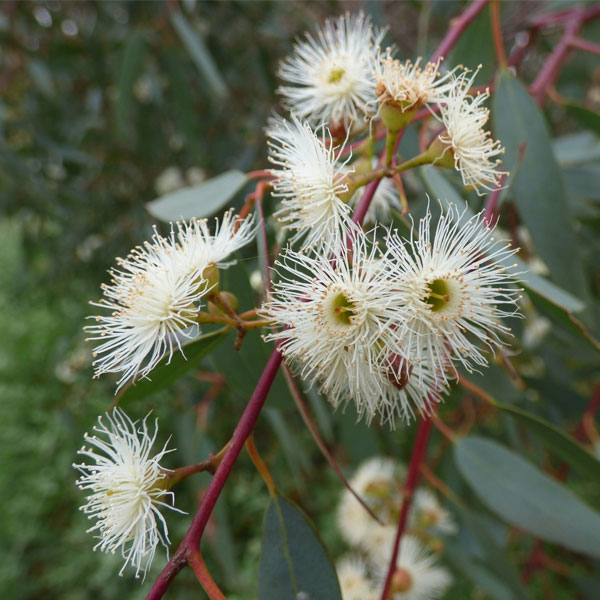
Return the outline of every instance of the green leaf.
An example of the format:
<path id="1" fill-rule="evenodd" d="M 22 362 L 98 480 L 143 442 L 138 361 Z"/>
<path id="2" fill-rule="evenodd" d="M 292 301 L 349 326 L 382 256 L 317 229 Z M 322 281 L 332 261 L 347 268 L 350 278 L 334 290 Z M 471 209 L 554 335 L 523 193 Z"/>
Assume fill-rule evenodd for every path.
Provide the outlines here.
<path id="1" fill-rule="evenodd" d="M 586 128 L 591 130 L 600 135 L 600 116 L 597 112 L 591 111 L 579 105 L 572 103 L 567 103 L 563 105 L 568 115 L 572 117 L 579 122 L 579 124 Z"/>
<path id="2" fill-rule="evenodd" d="M 264 522 L 258 580 L 258 600 L 280 600 L 284 599 L 311 600 L 342 600 L 341 593 L 335 569 L 325 547 L 307 516 L 294 504 L 277 493 L 268 505 Z"/>
<path id="3" fill-rule="evenodd" d="M 452 502 L 453 507 L 461 519 L 461 534 L 468 532 L 477 543 L 480 549 L 476 558 L 482 558 L 485 566 L 492 573 L 487 573 L 474 562 L 470 565 L 459 562 L 458 567 L 463 569 L 474 581 L 482 585 L 496 597 L 502 597 L 505 591 L 510 591 L 510 598 L 522 600 L 529 600 L 529 595 L 520 583 L 519 576 L 513 565 L 507 561 L 502 548 L 490 526 L 490 520 L 475 512 L 470 510 L 458 502 Z M 498 579 L 505 585 L 501 587 L 497 585 Z M 449 557 L 449 551 L 444 554 Z"/>
<path id="4" fill-rule="evenodd" d="M 546 442 L 552 451 L 562 458 L 583 475 L 595 481 L 600 481 L 600 461 L 575 440 L 568 435 L 562 430 L 541 417 L 516 407 L 495 402 L 494 405 L 522 423 Z"/>
<path id="5" fill-rule="evenodd" d="M 191 57 L 194 62 L 205 79 L 210 89 L 215 97 L 222 100 L 228 97 L 229 93 L 227 87 L 216 66 L 214 61 L 207 48 L 200 34 L 192 28 L 185 17 L 181 12 L 176 10 L 171 13 L 171 22 Z"/>
<path id="6" fill-rule="evenodd" d="M 461 474 L 485 504 L 507 522 L 521 528 L 542 539 L 559 544 L 574 551 L 600 558 L 600 515 L 583 502 L 562 485 L 549 477 L 514 452 L 495 442 L 476 436 L 469 436 L 459 441 L 454 447 L 454 457 Z"/>
<path id="7" fill-rule="evenodd" d="M 124 48 L 117 84 L 118 94 L 114 109 L 114 120 L 117 140 L 121 143 L 125 143 L 131 140 L 131 127 L 134 120 L 134 107 L 133 86 L 141 70 L 146 45 L 144 33 L 137 29 L 129 38 Z"/>
<path id="8" fill-rule="evenodd" d="M 184 356 L 181 352 L 175 352 L 170 361 L 165 356 L 150 374 L 151 379 L 140 379 L 133 384 L 129 384 L 120 391 L 115 400 L 115 404 L 124 400 L 129 401 L 139 400 L 168 386 L 189 371 L 197 366 L 201 359 L 213 350 L 225 336 L 227 329 L 223 328 L 202 336 L 183 347 Z"/>
<path id="9" fill-rule="evenodd" d="M 486 85 L 493 78 L 495 62 L 495 54 L 489 8 L 486 6 L 461 36 L 451 53 L 449 58 L 443 62 L 447 65 L 464 65 L 471 70 L 475 70 L 481 64 L 481 68 L 475 79 L 474 85 Z"/>
<path id="10" fill-rule="evenodd" d="M 506 149 L 505 167 L 510 171 L 516 168 L 520 153 L 524 148 L 524 154 L 511 185 L 511 192 L 514 197 L 520 216 L 529 231 L 538 252 L 551 271 L 552 279 L 578 294 L 585 295 L 586 288 L 585 279 L 577 253 L 576 239 L 571 226 L 564 186 L 557 163 L 552 151 L 551 139 L 543 115 L 524 86 L 504 70 L 499 76 L 497 88 L 493 98 L 493 113 L 494 131 Z"/>
<path id="11" fill-rule="evenodd" d="M 226 205 L 240 189 L 244 186 L 247 181 L 246 175 L 240 171 L 230 170 L 195 186 L 183 188 L 152 201 L 146 205 L 148 212 L 157 219 L 167 222 L 193 218 L 203 218 L 214 214 Z"/>
<path id="12" fill-rule="evenodd" d="M 594 161 L 600 160 L 600 141 L 599 137 L 588 131 L 583 131 L 564 135 L 554 139 L 552 143 L 552 149 L 557 161 L 564 166 L 578 165 Z"/>

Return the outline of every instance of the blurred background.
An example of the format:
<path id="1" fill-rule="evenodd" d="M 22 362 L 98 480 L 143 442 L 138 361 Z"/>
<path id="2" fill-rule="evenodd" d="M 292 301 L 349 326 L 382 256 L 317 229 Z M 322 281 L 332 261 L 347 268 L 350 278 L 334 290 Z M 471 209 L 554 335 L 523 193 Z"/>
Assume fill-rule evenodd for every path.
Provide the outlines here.
<path id="1" fill-rule="evenodd" d="M 85 433 L 113 400 L 114 382 L 107 378 L 92 382 L 90 347 L 85 344 L 82 326 L 115 258 L 150 237 L 152 223 L 144 204 L 163 194 L 234 167 L 246 171 L 266 166 L 263 128 L 269 115 L 277 109 L 277 63 L 291 51 L 293 40 L 329 16 L 364 8 L 377 24 L 390 26 L 389 41 L 397 44 L 400 56 L 430 55 L 465 1 L 389 2 L 187 2 L 3 2 L 0 7 L 0 583 L 2 598 L 26 599 L 143 598 L 166 559 L 160 548 L 145 583 L 133 580 L 131 572 L 119 579 L 121 557 L 94 553 L 86 519 L 77 509 L 84 497 L 73 485 L 77 476 L 71 465 Z M 334 507 L 342 488 L 302 424 L 280 380 L 259 425 L 256 436 L 281 488 L 310 513 L 335 558 L 345 551 L 335 527 Z M 199 410 L 211 385 L 201 371 L 138 404 L 123 407 L 136 419 L 151 410 L 160 418 L 162 442 L 170 435 L 178 452 L 168 456 L 167 466 L 196 462 L 224 444 L 259 371 L 249 364 L 247 383 L 225 385 L 208 410 Z M 205 555 L 212 572 L 232 600 L 255 598 L 262 517 L 269 495 L 246 457 L 241 458 L 219 504 L 209 531 Z M 413 431 L 391 432 L 354 425 L 352 413 L 333 415 L 317 396 L 310 398 L 322 431 L 342 465 L 349 467 L 378 452 L 407 456 Z M 597 57 L 579 54 L 564 69 L 558 90 L 596 113 L 600 104 L 600 73 Z M 508 48 L 525 16 L 537 10 L 560 9 L 571 2 L 504 2 L 503 21 Z M 491 36 L 480 35 L 490 21 L 485 12 L 479 26 L 481 46 L 458 47 L 452 60 L 459 63 L 469 56 L 484 64 L 480 82 L 490 81 L 494 57 Z M 598 153 L 595 164 L 584 159 L 587 187 L 581 194 L 581 221 L 598 226 L 598 210 L 587 210 L 598 197 Z M 533 46 L 520 73 L 529 82 L 558 37 L 550 35 Z M 198 476 L 177 489 L 178 506 L 191 512 L 206 480 Z M 570 399 L 565 414 L 580 414 L 587 401 L 568 373 L 560 383 Z M 188 570 L 178 577 L 169 598 L 204 597 Z M 458 579 L 446 598 L 488 598 L 487 593 L 467 578 Z M 552 106 L 547 113 L 558 135 L 577 131 L 577 120 Z M 177 544 L 189 524 L 190 516 L 168 514 L 172 543 Z M 227 373 L 230 348 L 225 345 L 201 369 Z M 568 344 L 559 336 L 539 359 L 562 368 L 557 346 Z M 572 586 L 556 578 L 555 598 L 576 598 Z M 256 250 L 250 247 L 241 263 L 248 273 L 256 268 Z M 535 598 L 546 597 L 534 578 Z M 598 251 L 592 245 L 590 261 L 598 260 Z M 590 368 L 583 349 L 582 367 Z M 594 237 L 580 227 L 580 235 Z"/>

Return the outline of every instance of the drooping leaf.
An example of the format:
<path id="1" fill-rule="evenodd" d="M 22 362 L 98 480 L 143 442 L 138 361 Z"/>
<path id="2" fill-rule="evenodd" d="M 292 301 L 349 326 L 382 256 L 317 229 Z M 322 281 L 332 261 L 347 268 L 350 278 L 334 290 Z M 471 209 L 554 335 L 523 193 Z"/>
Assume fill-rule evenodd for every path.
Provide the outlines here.
<path id="1" fill-rule="evenodd" d="M 314 527 L 303 512 L 294 504 L 277 493 L 268 505 L 264 522 L 258 580 L 258 600 L 341 600 L 341 593 L 335 569 L 327 552 Z"/>
<path id="2" fill-rule="evenodd" d="M 576 239 L 571 226 L 565 190 L 558 165 L 552 151 L 551 139 L 542 113 L 524 86 L 506 71 L 502 71 L 498 79 L 497 89 L 493 97 L 492 111 L 495 135 L 506 148 L 505 168 L 509 171 L 514 170 L 520 160 L 519 168 L 511 185 L 511 192 L 514 198 L 521 218 L 531 235 L 536 249 L 551 271 L 551 279 L 580 295 L 585 293 L 586 286 L 581 264 L 577 257 Z"/>
<path id="3" fill-rule="evenodd" d="M 453 507 L 461 521 L 461 539 L 466 533 L 477 543 L 476 552 L 471 552 L 473 562 L 450 561 L 460 568 L 475 582 L 482 585 L 495 597 L 504 597 L 506 592 L 510 593 L 510 598 L 521 600 L 529 600 L 529 595 L 520 583 L 518 573 L 506 557 L 501 544 L 497 537 L 496 533 L 490 526 L 490 520 L 457 502 L 452 502 Z M 448 550 L 445 555 L 450 558 Z M 498 585 L 501 581 L 502 585 Z"/>
<path id="4" fill-rule="evenodd" d="M 589 129 L 600 135 L 600 115 L 596 112 L 587 109 L 582 106 L 572 103 L 568 103 L 563 105 L 568 115 L 572 117 L 578 121 L 580 125 Z"/>
<path id="5" fill-rule="evenodd" d="M 149 375 L 150 379 L 140 379 L 134 384 L 129 384 L 120 391 L 115 402 L 139 400 L 168 386 L 190 370 L 196 367 L 202 358 L 210 353 L 225 337 L 226 329 L 224 328 L 202 336 L 190 343 L 183 346 L 183 353 L 176 351 L 169 362 L 166 356 Z"/>
<path id="6" fill-rule="evenodd" d="M 133 88 L 136 79 L 140 74 L 146 46 L 145 35 L 142 31 L 136 30 L 129 38 L 124 48 L 118 76 L 117 88 L 118 94 L 114 108 L 114 121 L 117 140 L 123 144 L 130 139 L 130 128 L 133 120 L 134 104 Z"/>
<path id="7" fill-rule="evenodd" d="M 479 66 L 481 66 L 473 85 L 487 85 L 493 77 L 495 60 L 495 54 L 489 9 L 486 6 L 460 37 L 448 59 L 444 61 L 446 65 L 463 65 L 473 71 Z"/>
<path id="8" fill-rule="evenodd" d="M 165 222 L 170 222 L 185 219 L 207 217 L 214 214 L 226 205 L 240 189 L 244 186 L 247 181 L 245 174 L 235 169 L 221 174 L 198 185 L 180 189 L 150 202 L 146 206 L 149 213 L 154 217 Z"/>
<path id="9" fill-rule="evenodd" d="M 459 441 L 454 448 L 455 461 L 462 475 L 484 503 L 494 512 L 510 524 L 517 526 L 542 539 L 559 544 L 569 549 L 600 558 L 600 515 L 562 485 L 549 477 L 514 452 L 495 442 L 476 436 L 469 436 Z"/>
<path id="10" fill-rule="evenodd" d="M 600 481 L 600 461 L 576 441 L 562 430 L 543 418 L 516 407 L 496 402 L 495 406 L 519 421 L 545 441 L 551 450 L 575 468 L 584 476 L 594 480 Z"/>
<path id="11" fill-rule="evenodd" d="M 192 28 L 184 15 L 179 11 L 176 10 L 171 13 L 171 21 L 174 27 L 194 62 L 205 79 L 214 96 L 221 100 L 227 98 L 229 93 L 226 85 L 217 67 L 202 38 L 198 32 Z"/>

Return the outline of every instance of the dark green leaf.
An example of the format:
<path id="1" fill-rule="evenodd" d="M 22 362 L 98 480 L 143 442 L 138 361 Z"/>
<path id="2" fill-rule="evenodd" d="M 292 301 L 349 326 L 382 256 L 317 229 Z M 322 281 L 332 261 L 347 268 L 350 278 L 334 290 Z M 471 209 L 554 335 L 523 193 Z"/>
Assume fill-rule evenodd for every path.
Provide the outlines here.
<path id="1" fill-rule="evenodd" d="M 203 218 L 214 214 L 226 205 L 240 189 L 244 186 L 247 181 L 245 174 L 235 169 L 221 174 L 196 186 L 183 188 L 154 200 L 146 205 L 148 212 L 157 219 L 167 222 L 193 218 Z"/>
<path id="2" fill-rule="evenodd" d="M 488 507 L 509 523 L 521 528 L 542 539 L 559 544 L 569 549 L 600 558 L 600 515 L 574 495 L 562 485 L 549 477 L 514 452 L 495 442 L 476 436 L 469 436 L 459 441 L 454 448 L 456 464 L 464 478 Z"/>
<path id="3" fill-rule="evenodd" d="M 262 540 L 258 585 L 258 600 L 341 600 L 341 593 L 335 569 L 327 551 L 313 526 L 303 512 L 289 500 L 277 494 L 270 502 L 266 512 Z"/>
<path id="4" fill-rule="evenodd" d="M 134 120 L 134 106 L 133 87 L 136 80 L 140 74 L 146 45 L 145 36 L 141 31 L 137 30 L 129 37 L 124 49 L 118 79 L 118 94 L 114 110 L 116 136 L 119 142 L 124 143 L 131 139 L 131 126 Z"/>
<path id="5" fill-rule="evenodd" d="M 225 336 L 226 329 L 220 329 L 214 332 L 204 335 L 183 347 L 184 356 L 181 352 L 175 352 L 170 361 L 165 357 L 150 374 L 151 379 L 140 379 L 134 384 L 128 384 L 118 395 L 115 402 L 139 400 L 168 386 L 189 371 L 197 366 L 200 360 L 214 349 Z"/>
<path id="6" fill-rule="evenodd" d="M 208 84 L 213 94 L 219 99 L 225 99 L 228 95 L 228 90 L 225 83 L 218 70 L 200 34 L 191 27 L 186 18 L 180 11 L 173 11 L 171 14 L 171 21 L 174 27 L 191 57 Z"/>
<path id="7" fill-rule="evenodd" d="M 463 65 L 473 71 L 481 64 L 481 68 L 475 80 L 473 85 L 486 85 L 492 80 L 495 62 L 495 54 L 489 9 L 487 6 L 460 37 L 449 58 L 443 62 L 447 65 Z"/>
<path id="8" fill-rule="evenodd" d="M 600 481 L 600 461 L 566 433 L 551 423 L 540 417 L 516 407 L 495 402 L 495 406 L 521 422 L 529 429 L 542 438 L 548 445 L 550 449 L 579 471 L 581 475 L 588 477 L 592 480 Z"/>
<path id="9" fill-rule="evenodd" d="M 575 119 L 584 127 L 594 131 L 595 132 L 600 135 L 600 116 L 597 112 L 591 111 L 577 104 L 568 103 L 563 105 L 568 115 Z"/>
<path id="10" fill-rule="evenodd" d="M 518 170 L 511 185 L 511 189 L 521 217 L 528 229 L 538 252 L 550 269 L 552 279 L 578 294 L 585 295 L 585 280 L 577 252 L 576 240 L 570 222 L 565 191 L 558 166 L 552 151 L 551 139 L 542 114 L 525 87 L 507 72 L 503 71 L 499 76 L 497 88 L 493 98 L 493 119 L 496 136 L 506 148 L 505 166 L 509 171 L 515 169 L 522 153 L 523 157 Z"/>

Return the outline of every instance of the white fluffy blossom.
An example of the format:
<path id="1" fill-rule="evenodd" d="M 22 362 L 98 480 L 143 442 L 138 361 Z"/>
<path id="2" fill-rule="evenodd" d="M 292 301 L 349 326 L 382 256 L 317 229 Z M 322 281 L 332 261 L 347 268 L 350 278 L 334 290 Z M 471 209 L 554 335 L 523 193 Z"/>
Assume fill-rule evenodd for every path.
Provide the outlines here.
<path id="1" fill-rule="evenodd" d="M 281 86 L 278 91 L 283 95 L 286 108 L 313 124 L 339 122 L 348 125 L 362 114 L 369 112 L 375 89 L 372 74 L 372 61 L 385 31 L 374 29 L 369 18 L 361 12 L 355 15 L 345 14 L 332 21 L 327 21 L 315 38 L 306 33 L 306 40 L 296 43 L 294 54 L 280 64 L 279 75 L 283 81 L 292 85 Z"/>
<path id="2" fill-rule="evenodd" d="M 274 214 L 285 228 L 296 232 L 291 239 L 292 243 L 304 237 L 303 248 L 322 245 L 339 245 L 343 238 L 345 229 L 351 225 L 351 210 L 347 203 L 339 199 L 348 189 L 345 179 L 352 170 L 347 164 L 338 161 L 339 149 L 334 148 L 328 130 L 322 126 L 320 130 L 322 140 L 312 130 L 308 124 L 293 116 L 291 123 L 280 118 L 271 120 L 267 133 L 269 139 L 269 160 L 280 168 L 272 171 L 274 177 L 274 196 L 282 198 L 282 209 Z M 331 143 L 325 144 L 326 139 Z"/>
<path id="3" fill-rule="evenodd" d="M 367 566 L 363 560 L 356 556 L 350 556 L 339 561 L 336 568 L 342 594 L 342 600 L 379 600 L 379 594 L 373 583 L 368 577 Z"/>
<path id="4" fill-rule="evenodd" d="M 410 515 L 410 524 L 411 528 L 420 528 L 429 529 L 442 534 L 455 534 L 458 530 L 457 525 L 450 512 L 443 507 L 434 493 L 429 490 L 424 488 L 420 488 L 414 494 L 412 509 Z"/>
<path id="5" fill-rule="evenodd" d="M 87 532 L 95 532 L 99 541 L 93 549 L 111 553 L 120 552 L 125 561 L 120 573 L 121 575 L 129 563 L 136 571 L 136 577 L 146 572 L 152 561 L 158 544 L 168 547 L 169 542 L 166 522 L 159 509 L 161 507 L 177 510 L 165 502 L 168 497 L 173 498 L 173 494 L 160 486 L 167 473 L 158 463 L 168 451 L 165 446 L 152 457 L 151 452 L 158 430 L 155 422 L 154 434 L 149 432 L 146 418 L 139 424 L 131 421 L 125 413 L 118 408 L 106 416 L 106 424 L 100 416 L 93 436 L 85 434 L 84 439 L 90 447 L 83 446 L 77 453 L 91 459 L 91 464 L 74 464 L 75 468 L 82 474 L 76 483 L 79 488 L 89 493 L 81 510 L 96 522 Z"/>
<path id="6" fill-rule="evenodd" d="M 155 233 L 150 242 L 133 250 L 125 259 L 117 258 L 118 267 L 110 271 L 111 283 L 102 287 L 104 297 L 100 301 L 90 303 L 106 312 L 100 315 L 91 317 L 97 323 L 84 329 L 92 335 L 87 340 L 99 342 L 94 351 L 95 378 L 104 373 L 120 373 L 117 390 L 136 377 L 146 377 L 164 356 L 171 357 L 175 349 L 181 349 L 182 340 L 195 338 L 198 332 L 196 316 L 204 296 L 214 285 L 213 277 L 207 274 L 210 266 L 226 266 L 222 260 L 250 240 L 255 230 L 252 218 L 237 224 L 231 213 L 226 213 L 214 234 L 210 234 L 206 221 L 193 220 L 189 223 L 177 223 L 177 232 L 173 229 L 167 239 Z"/>
<path id="7" fill-rule="evenodd" d="M 337 521 L 339 530 L 342 536 L 349 545 L 368 551 L 370 547 L 374 547 L 383 539 L 387 539 L 395 534 L 395 522 L 402 500 L 401 488 L 405 474 L 404 469 L 397 466 L 393 460 L 386 458 L 374 457 L 362 463 L 348 483 L 356 493 L 376 515 L 383 524 L 378 524 L 348 489 L 344 489 L 337 512 Z"/>
<path id="8" fill-rule="evenodd" d="M 512 284 L 511 278 L 515 275 L 508 272 L 506 262 L 516 251 L 505 242 L 495 238 L 493 229 L 482 222 L 482 213 L 471 217 L 466 210 L 461 213 L 452 205 L 441 215 L 434 232 L 431 231 L 432 212 L 419 221 L 418 234 L 412 232 L 409 241 L 403 241 L 396 235 L 387 236 L 388 249 L 395 265 L 395 277 L 409 286 L 405 310 L 405 342 L 414 347 L 414 360 L 434 365 L 438 373 L 452 366 L 450 361 L 460 362 L 470 372 L 474 364 L 484 366 L 488 363 L 481 347 L 492 349 L 502 344 L 501 336 L 507 337 L 511 330 L 501 322 L 503 317 L 518 316 L 517 302 L 521 291 Z"/>
<path id="9" fill-rule="evenodd" d="M 490 132 L 483 128 L 489 120 L 489 110 L 481 105 L 489 96 L 489 91 L 471 96 L 469 91 L 477 72 L 476 70 L 470 77 L 468 71 L 464 71 L 457 78 L 440 104 L 441 119 L 446 131 L 438 137 L 443 143 L 448 145 L 447 152 L 452 152 L 455 168 L 460 172 L 464 186 L 473 186 L 479 195 L 483 193 L 479 188 L 490 190 L 496 189 L 500 184 L 501 178 L 506 173 L 497 169 L 502 161 L 497 157 L 505 152 L 499 140 L 494 141 Z"/>
<path id="10" fill-rule="evenodd" d="M 280 280 L 275 283 L 274 297 L 263 307 L 263 313 L 273 320 L 276 326 L 284 326 L 286 330 L 270 333 L 266 340 L 280 340 L 280 349 L 302 378 L 312 384 L 316 382 L 335 408 L 353 399 L 359 416 L 365 416 L 368 423 L 378 413 L 383 421 L 392 421 L 397 413 L 407 420 L 413 413 L 413 405 L 421 412 L 427 412 L 431 404 L 439 399 L 437 374 L 424 364 L 418 366 L 419 376 L 414 378 L 409 348 L 400 335 L 405 317 L 402 286 L 388 275 L 394 268 L 376 246 L 370 246 L 363 232 L 354 230 L 354 244 L 351 252 L 343 245 L 321 253 L 309 255 L 287 249 L 277 263 Z"/>
<path id="11" fill-rule="evenodd" d="M 446 569 L 436 566 L 436 559 L 434 555 L 428 554 L 421 543 L 414 537 L 406 535 L 401 540 L 395 572 L 392 581 L 392 592 L 390 596 L 391 600 L 434 600 L 442 596 L 452 581 L 452 577 Z M 387 572 L 387 565 L 391 557 L 392 547 L 381 546 L 377 555 L 373 557 L 375 563 L 379 565 L 379 580 L 383 586 Z"/>
<path id="12" fill-rule="evenodd" d="M 374 72 L 377 100 L 379 104 L 390 104 L 404 112 L 428 103 L 442 102 L 459 81 L 453 74 L 458 67 L 447 73 L 440 75 L 439 70 L 441 59 L 434 63 L 428 62 L 422 68 L 421 63 L 422 59 L 418 58 L 414 63 L 410 60 L 402 61 L 393 58 L 391 48 L 384 53 L 379 53 L 374 63 Z"/>

